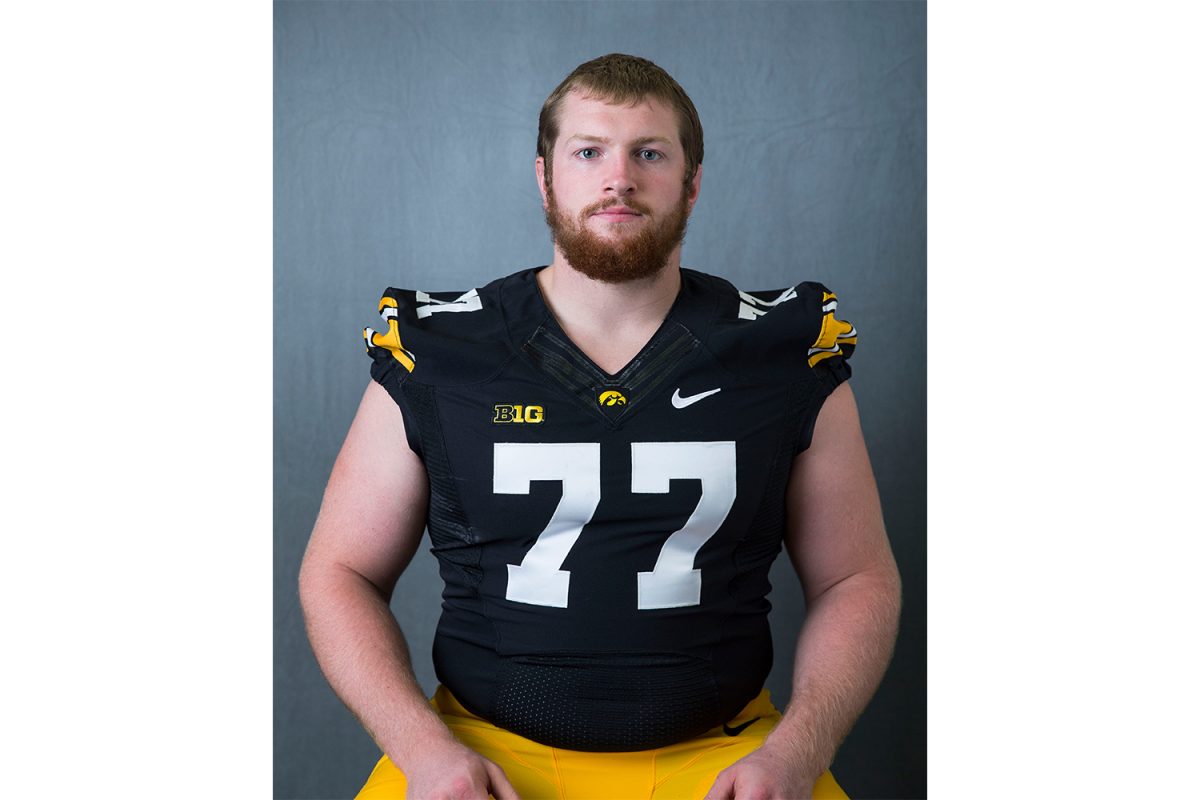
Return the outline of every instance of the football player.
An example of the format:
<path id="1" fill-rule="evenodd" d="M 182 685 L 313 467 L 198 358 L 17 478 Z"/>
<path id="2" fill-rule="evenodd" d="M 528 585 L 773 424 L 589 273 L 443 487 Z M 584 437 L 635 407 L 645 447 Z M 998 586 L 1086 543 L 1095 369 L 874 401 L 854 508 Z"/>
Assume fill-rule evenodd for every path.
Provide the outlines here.
<path id="1" fill-rule="evenodd" d="M 312 648 L 330 684 L 385 752 L 359 798 L 761 798 L 846 797 L 827 769 L 839 744 L 879 684 L 896 638 L 900 588 L 848 379 L 858 332 L 838 316 L 836 295 L 811 281 L 771 291 L 740 291 L 725 280 L 680 267 L 682 239 L 702 183 L 703 132 L 693 104 L 674 78 L 646 59 L 614 53 L 579 66 L 548 98 L 541 113 L 535 170 L 554 247 L 552 263 L 457 293 L 388 288 L 378 306 L 387 330 L 365 330 L 372 377 L 333 470 L 299 578 Z M 440 685 L 431 701 L 423 695 L 388 602 L 427 527 L 445 585 L 433 656 Z M 808 610 L 795 650 L 791 700 L 781 714 L 762 688 L 773 659 L 767 617 L 768 569 L 783 545 L 802 582 Z"/>

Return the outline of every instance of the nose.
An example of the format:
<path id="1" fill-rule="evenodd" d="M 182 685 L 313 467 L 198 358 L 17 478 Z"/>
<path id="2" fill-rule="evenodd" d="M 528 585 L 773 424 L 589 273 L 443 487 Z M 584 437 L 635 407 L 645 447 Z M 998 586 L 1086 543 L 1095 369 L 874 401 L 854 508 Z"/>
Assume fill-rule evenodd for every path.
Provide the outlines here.
<path id="1" fill-rule="evenodd" d="M 636 189 L 635 164 L 634 159 L 627 154 L 621 153 L 614 153 L 611 157 L 609 162 L 610 168 L 606 177 L 606 184 L 605 191 L 613 193 L 619 196 L 625 196 L 633 193 Z"/>

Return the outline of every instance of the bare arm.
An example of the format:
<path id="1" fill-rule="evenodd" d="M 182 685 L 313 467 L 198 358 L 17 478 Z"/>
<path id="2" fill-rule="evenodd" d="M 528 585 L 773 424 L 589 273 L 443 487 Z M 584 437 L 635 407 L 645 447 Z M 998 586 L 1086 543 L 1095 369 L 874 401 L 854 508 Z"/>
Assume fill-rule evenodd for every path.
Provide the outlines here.
<path id="1" fill-rule="evenodd" d="M 407 444 L 400 410 L 383 388 L 373 382 L 368 386 L 332 472 L 300 572 L 300 596 L 312 649 L 330 685 L 409 781 L 410 797 L 456 796 L 486 797 L 488 785 L 497 797 L 516 797 L 498 767 L 460 745 L 430 707 L 414 675 L 403 635 L 388 605 L 394 586 L 421 541 L 426 515 L 428 483 L 423 465 Z"/>
<path id="2" fill-rule="evenodd" d="M 790 558 L 802 581 L 808 609 L 796 646 L 791 699 L 781 721 L 759 750 L 730 767 L 718 779 L 709 797 L 809 797 L 816 778 L 829 767 L 837 748 L 874 693 L 890 660 L 897 632 L 900 603 L 900 579 L 884 528 L 878 495 L 849 384 L 843 383 L 826 399 L 818 418 L 810 447 L 796 459 L 788 491 L 788 525 L 785 540 Z"/>

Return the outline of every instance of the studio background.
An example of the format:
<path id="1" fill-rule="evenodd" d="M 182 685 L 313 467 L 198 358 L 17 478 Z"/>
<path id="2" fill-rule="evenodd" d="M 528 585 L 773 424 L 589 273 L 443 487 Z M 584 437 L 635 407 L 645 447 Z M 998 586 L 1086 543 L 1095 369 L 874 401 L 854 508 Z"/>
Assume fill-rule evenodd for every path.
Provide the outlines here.
<path id="1" fill-rule="evenodd" d="M 839 752 L 833 773 L 853 798 L 914 798 L 926 796 L 925 752 L 926 300 L 926 8 L 917 2 L 791 3 L 481 3 L 284 2 L 275 4 L 274 291 L 274 769 L 276 798 L 352 798 L 379 757 L 378 749 L 325 683 L 305 636 L 295 581 L 333 460 L 369 378 L 361 328 L 382 328 L 375 305 L 387 285 L 443 292 L 468 289 L 523 268 L 549 263 L 552 253 L 533 170 L 538 113 L 547 95 L 578 63 L 613 51 L 642 55 L 668 70 L 689 93 L 700 114 L 705 134 L 704 178 L 683 251 L 683 265 L 725 277 L 743 290 L 778 289 L 805 280 L 820 280 L 840 295 L 839 314 L 860 330 L 852 380 L 881 495 L 886 525 L 904 582 L 904 608 L 895 657 L 879 692 Z M 417 678 L 429 693 L 436 685 L 429 654 L 440 602 L 441 582 L 426 541 L 398 585 L 392 605 L 412 649 Z M 767 686 L 780 709 L 789 700 L 792 646 L 803 617 L 803 595 L 785 556 L 772 570 L 776 660 Z"/>

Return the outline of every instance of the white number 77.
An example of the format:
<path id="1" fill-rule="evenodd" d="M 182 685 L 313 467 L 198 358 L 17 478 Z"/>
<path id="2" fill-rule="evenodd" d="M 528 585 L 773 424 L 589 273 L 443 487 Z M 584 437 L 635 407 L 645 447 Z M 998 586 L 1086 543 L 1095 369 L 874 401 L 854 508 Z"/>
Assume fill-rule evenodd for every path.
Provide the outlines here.
<path id="1" fill-rule="evenodd" d="M 568 606 L 570 572 L 560 568 L 600 502 L 600 449 L 598 443 L 498 443 L 494 445 L 494 492 L 500 494 L 528 494 L 533 480 L 556 480 L 562 482 L 563 494 L 557 508 L 520 565 L 508 565 L 507 600 L 563 608 Z M 638 609 L 673 608 L 700 604 L 701 571 L 693 567 L 697 553 L 722 525 L 736 498 L 736 450 L 734 441 L 715 442 L 643 442 L 631 444 L 631 490 L 636 493 L 668 493 L 671 479 L 700 479 L 701 498 L 686 524 L 667 538 L 651 572 L 638 572 Z"/>

